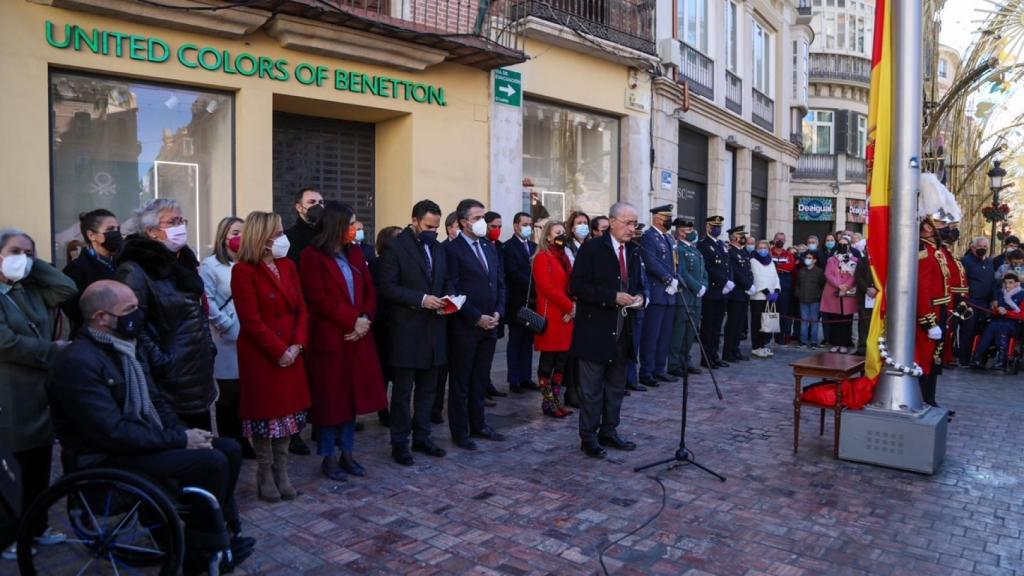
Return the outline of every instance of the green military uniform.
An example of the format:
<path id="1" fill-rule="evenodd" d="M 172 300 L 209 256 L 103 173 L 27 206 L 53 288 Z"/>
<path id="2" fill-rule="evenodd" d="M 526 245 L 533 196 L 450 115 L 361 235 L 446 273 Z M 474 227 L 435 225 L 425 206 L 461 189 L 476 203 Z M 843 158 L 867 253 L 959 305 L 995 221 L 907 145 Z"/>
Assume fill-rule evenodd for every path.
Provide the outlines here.
<path id="1" fill-rule="evenodd" d="M 708 274 L 703 257 L 694 242 L 677 241 L 677 273 L 681 283 L 677 297 L 679 304 L 675 309 L 674 327 L 670 348 L 668 366 L 670 373 L 681 374 L 683 370 L 691 367 L 690 355 L 693 344 L 697 337 L 701 319 L 701 297 L 708 284 Z M 692 227 L 692 223 L 678 218 L 673 224 L 679 227 L 683 226 Z M 691 315 L 693 322 L 687 320 L 687 314 Z"/>

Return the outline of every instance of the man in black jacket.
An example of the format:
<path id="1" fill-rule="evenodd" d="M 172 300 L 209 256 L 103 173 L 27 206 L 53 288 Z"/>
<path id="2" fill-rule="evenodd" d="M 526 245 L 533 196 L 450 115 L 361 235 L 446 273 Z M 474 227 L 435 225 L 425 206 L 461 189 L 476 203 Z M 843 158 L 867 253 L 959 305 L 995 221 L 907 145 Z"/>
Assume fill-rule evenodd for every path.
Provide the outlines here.
<path id="1" fill-rule="evenodd" d="M 438 369 L 447 362 L 447 333 L 446 318 L 439 312 L 444 308 L 443 297 L 454 293 L 448 280 L 445 248 L 437 242 L 437 232 L 441 223 L 441 210 L 432 200 L 422 200 L 413 207 L 411 224 L 389 244 L 380 261 L 380 296 L 392 307 L 390 333 L 391 342 L 389 362 L 395 371 L 390 408 L 390 423 L 393 460 L 402 465 L 409 466 L 415 463 L 408 446 L 410 430 L 413 436 L 413 450 L 435 457 L 445 456 L 446 452 L 431 441 L 430 417 L 437 388 Z M 410 414 L 410 399 L 414 405 Z"/>
<path id="2" fill-rule="evenodd" d="M 292 259 L 298 266 L 302 251 L 311 244 L 315 231 L 315 226 L 324 207 L 324 199 L 322 194 L 309 186 L 300 190 L 294 197 L 294 206 L 297 217 L 295 223 L 289 228 L 285 232 L 290 244 L 288 252 L 288 258 Z"/>
<path id="3" fill-rule="evenodd" d="M 237 536 L 241 526 L 234 494 L 241 464 L 241 449 L 236 441 L 226 438 L 215 438 L 208 430 L 186 429 L 152 381 L 142 356 L 136 353 L 136 339 L 144 325 L 144 316 L 130 287 L 115 281 L 101 280 L 87 288 L 80 303 L 85 326 L 76 340 L 59 354 L 47 382 L 54 424 L 62 445 L 64 462 L 76 469 L 98 466 L 137 471 L 159 482 L 170 478 L 183 486 L 204 488 L 218 499 L 231 532 Z M 235 536 L 232 541 L 236 564 L 250 554 L 255 540 Z M 212 533 L 214 526 L 192 526 Z"/>
<path id="4" fill-rule="evenodd" d="M 740 352 L 741 333 L 747 330 L 747 324 L 750 296 L 748 292 L 753 284 L 753 274 L 748 253 L 744 249 L 747 242 L 745 226 L 740 225 L 727 231 L 730 240 L 729 255 L 729 261 L 735 288 L 727 296 L 725 334 L 722 354 L 725 360 L 733 362 L 749 359 Z"/>
<path id="5" fill-rule="evenodd" d="M 706 358 L 701 361 L 702 366 L 710 368 L 720 368 L 729 366 L 719 355 L 723 321 L 725 317 L 728 296 L 735 288 L 727 245 L 719 239 L 724 221 L 724 217 L 715 215 L 706 219 L 705 236 L 698 242 L 698 249 L 702 256 L 709 280 L 709 285 L 702 304 L 702 317 L 700 327 L 700 339 L 706 351 Z"/>
<path id="6" fill-rule="evenodd" d="M 576 256 L 570 283 L 572 292 L 578 299 L 571 352 L 578 359 L 582 394 L 579 423 L 582 450 L 590 457 L 603 458 L 606 454 L 603 446 L 624 450 L 635 450 L 636 444 L 621 437 L 618 433 L 621 406 L 625 391 L 627 363 L 637 360 L 635 317 L 644 304 L 639 246 L 631 242 L 635 236 L 638 217 L 636 209 L 628 203 L 621 202 L 611 206 L 609 234 L 582 244 Z"/>
<path id="7" fill-rule="evenodd" d="M 531 216 L 524 212 L 518 212 L 513 219 L 514 234 L 509 240 L 503 243 L 501 249 L 506 279 L 507 299 L 506 316 L 508 320 L 507 367 L 509 388 L 511 392 L 518 393 L 527 388 L 538 388 L 532 381 L 531 374 L 532 369 L 533 333 L 530 329 L 518 323 L 515 318 L 520 308 L 534 303 L 536 298 L 532 291 L 530 282 L 532 274 L 531 258 L 536 251 L 537 246 L 531 239 L 533 231 Z"/>

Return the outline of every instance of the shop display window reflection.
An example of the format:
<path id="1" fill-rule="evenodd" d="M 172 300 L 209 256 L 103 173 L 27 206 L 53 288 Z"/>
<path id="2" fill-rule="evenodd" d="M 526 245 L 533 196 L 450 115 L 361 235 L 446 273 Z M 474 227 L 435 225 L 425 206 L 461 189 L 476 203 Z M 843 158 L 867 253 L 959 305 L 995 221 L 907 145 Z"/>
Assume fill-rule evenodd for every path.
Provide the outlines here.
<path id="1" fill-rule="evenodd" d="M 536 221 L 551 218 L 562 221 L 574 210 L 581 210 L 592 215 L 605 214 L 611 204 L 618 200 L 619 142 L 619 122 L 617 118 L 536 101 L 527 100 L 524 104 L 523 141 L 524 210 L 530 211 Z"/>
<path id="2" fill-rule="evenodd" d="M 50 76 L 53 218 L 53 249 L 58 265 L 62 267 L 66 244 L 80 238 L 78 214 L 102 207 L 118 215 L 124 235 L 137 231 L 133 212 L 152 198 L 163 197 L 179 200 L 189 224 L 189 245 L 201 257 L 208 253 L 218 220 L 233 213 L 233 98 L 230 94 L 114 78 L 53 71 Z"/>

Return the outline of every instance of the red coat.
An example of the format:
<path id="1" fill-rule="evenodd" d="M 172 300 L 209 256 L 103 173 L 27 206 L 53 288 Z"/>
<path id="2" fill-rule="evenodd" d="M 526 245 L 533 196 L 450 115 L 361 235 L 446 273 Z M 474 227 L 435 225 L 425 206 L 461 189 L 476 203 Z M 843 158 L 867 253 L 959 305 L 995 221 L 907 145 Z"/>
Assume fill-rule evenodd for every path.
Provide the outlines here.
<path id="1" fill-rule="evenodd" d="M 949 274 L 945 259 L 934 243 L 922 239 L 918 263 L 917 324 L 915 348 L 915 362 L 922 368 L 925 375 L 931 374 L 936 363 L 942 360 L 941 340 L 937 341 L 929 339 L 927 333 L 930 328 L 939 325 L 942 309 L 949 303 Z M 947 329 L 943 327 L 944 335 Z"/>
<path id="2" fill-rule="evenodd" d="M 372 331 L 356 342 L 344 341 L 344 336 L 352 332 L 359 317 L 365 315 L 373 321 L 377 310 L 377 298 L 373 280 L 359 246 L 345 250 L 352 271 L 356 297 L 351 299 L 345 278 L 334 258 L 313 247 L 308 247 L 302 252 L 300 265 L 302 285 L 310 310 L 310 343 L 307 360 L 310 389 L 314 400 L 310 420 L 314 425 L 334 426 L 353 421 L 356 415 L 376 412 L 387 407 L 386 389 Z"/>
<path id="3" fill-rule="evenodd" d="M 536 253 L 533 268 L 533 274 L 537 296 L 537 306 L 536 311 L 547 319 L 547 327 L 544 333 L 534 336 L 535 349 L 542 352 L 566 352 L 571 348 L 574 320 L 564 324 L 563 316 L 571 312 L 574 304 L 569 294 L 570 271 L 566 270 L 562 261 L 547 250 Z"/>
<path id="4" fill-rule="evenodd" d="M 306 346 L 308 341 L 308 316 L 295 266 L 291 260 L 284 258 L 275 261 L 281 276 L 280 281 L 263 262 L 257 265 L 239 262 L 232 269 L 231 287 L 240 328 L 237 344 L 239 367 L 239 413 L 241 418 L 249 420 L 280 418 L 294 414 L 311 406 L 304 362 L 302 355 L 290 366 L 282 369 L 277 362 L 289 347 L 296 344 Z"/>
<path id="5" fill-rule="evenodd" d="M 954 333 L 953 315 L 958 304 L 967 298 L 968 290 L 966 273 L 960 260 L 955 257 L 947 246 L 943 245 L 941 249 L 949 274 L 949 292 L 951 297 L 947 307 L 947 321 L 944 330 L 944 348 L 943 363 L 948 364 L 953 363 Z"/>

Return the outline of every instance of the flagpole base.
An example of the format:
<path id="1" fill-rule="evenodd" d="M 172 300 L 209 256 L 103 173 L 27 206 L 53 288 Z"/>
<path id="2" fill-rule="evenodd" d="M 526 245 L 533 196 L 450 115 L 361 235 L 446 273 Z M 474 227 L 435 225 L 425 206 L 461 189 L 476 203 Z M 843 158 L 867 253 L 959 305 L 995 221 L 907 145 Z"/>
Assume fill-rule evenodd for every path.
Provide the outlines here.
<path id="1" fill-rule="evenodd" d="M 942 408 L 928 406 L 925 410 L 917 414 L 868 408 L 864 410 L 843 412 L 840 440 L 839 459 L 932 475 L 940 469 L 945 457 L 947 433 L 948 412 Z"/>

